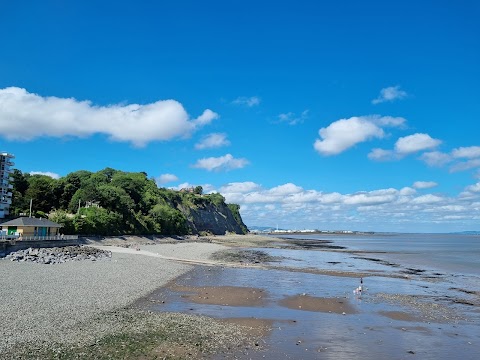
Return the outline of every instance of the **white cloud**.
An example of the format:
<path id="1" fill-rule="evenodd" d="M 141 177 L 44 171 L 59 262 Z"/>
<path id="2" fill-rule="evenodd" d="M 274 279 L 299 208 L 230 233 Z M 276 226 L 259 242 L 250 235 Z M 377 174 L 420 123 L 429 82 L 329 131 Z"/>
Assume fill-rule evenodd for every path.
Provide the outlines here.
<path id="1" fill-rule="evenodd" d="M 302 188 L 292 183 L 288 183 L 270 189 L 267 193 L 277 196 L 284 196 L 288 195 L 295 194 L 302 192 L 303 190 Z"/>
<path id="2" fill-rule="evenodd" d="M 256 96 L 251 96 L 253 97 L 239 97 L 231 102 L 236 105 L 240 105 L 250 107 L 256 106 L 260 104 L 261 100 L 260 98 Z"/>
<path id="3" fill-rule="evenodd" d="M 480 182 L 478 182 L 473 185 L 467 186 L 465 190 L 469 192 L 476 193 L 480 193 Z"/>
<path id="4" fill-rule="evenodd" d="M 206 109 L 200 116 L 193 120 L 194 125 L 199 126 L 203 126 L 209 124 L 211 121 L 219 118 L 219 115 L 211 110 L 210 109 Z M 173 100 L 166 100 L 169 101 L 175 101 Z"/>
<path id="5" fill-rule="evenodd" d="M 395 100 L 399 100 L 404 98 L 408 95 L 405 91 L 400 89 L 400 86 L 390 86 L 392 87 L 387 87 L 380 90 L 380 93 L 378 97 L 372 101 L 373 104 L 377 104 L 385 102 L 391 102 Z"/>
<path id="6" fill-rule="evenodd" d="M 85 137 L 95 134 L 106 134 L 111 140 L 129 142 L 136 146 L 143 146 L 153 141 L 164 141 L 179 137 L 184 137 L 189 135 L 201 126 L 205 126 L 218 117 L 216 113 L 208 109 L 195 119 L 191 119 L 181 104 L 174 100 L 165 100 L 143 105 L 136 104 L 124 105 L 115 104 L 106 106 L 97 106 L 88 101 L 80 101 L 73 98 L 44 97 L 28 92 L 24 89 L 16 87 L 0 89 L 0 133 L 6 139 L 28 141 L 41 136 L 60 137 L 70 136 L 79 137 Z"/>
<path id="7" fill-rule="evenodd" d="M 470 159 L 470 160 L 463 162 L 459 162 L 454 165 L 453 165 L 449 168 L 450 172 L 458 172 L 480 167 L 480 159 Z"/>
<path id="8" fill-rule="evenodd" d="M 416 181 L 415 183 L 414 181 L 413 187 L 417 189 L 427 189 L 432 188 L 437 186 L 439 185 L 435 182 L 431 181 Z"/>
<path id="9" fill-rule="evenodd" d="M 403 196 L 407 196 L 412 195 L 416 193 L 416 190 L 410 187 L 403 187 L 399 192 L 400 195 Z"/>
<path id="10" fill-rule="evenodd" d="M 296 125 L 300 123 L 303 123 L 308 117 L 309 110 L 305 110 L 299 115 L 298 115 L 292 112 L 285 113 L 281 113 L 278 117 L 278 122 L 282 123 L 286 123 L 290 125 Z"/>
<path id="11" fill-rule="evenodd" d="M 441 144 L 441 140 L 431 138 L 428 134 L 420 133 L 415 134 L 404 137 L 398 139 L 395 145 L 395 151 L 400 154 L 408 154 L 420 151 L 434 148 Z"/>
<path id="12" fill-rule="evenodd" d="M 221 193 L 247 193 L 258 190 L 262 187 L 260 185 L 253 182 L 233 182 L 235 183 L 230 183 L 221 187 L 220 190 Z"/>
<path id="13" fill-rule="evenodd" d="M 375 161 L 389 161 L 398 158 L 397 154 L 394 151 L 390 150 L 386 150 L 378 148 L 375 148 L 371 150 L 372 151 L 368 154 L 368 158 Z"/>
<path id="14" fill-rule="evenodd" d="M 426 190 L 433 187 L 434 182 L 419 181 L 412 187 L 404 187 L 400 189 L 391 188 L 357 192 L 349 194 L 329 193 L 311 189 L 305 189 L 295 184 L 291 183 L 265 188 L 253 182 L 233 183 L 222 187 L 220 193 L 225 196 L 227 201 L 239 204 L 242 217 L 247 225 L 273 226 L 278 223 L 279 227 L 295 229 L 339 229 L 385 231 L 452 231 L 470 229 L 476 229 L 478 225 L 480 206 L 480 181 L 467 187 L 456 198 L 437 193 L 425 193 L 418 195 L 415 188 Z"/>
<path id="15" fill-rule="evenodd" d="M 381 138 L 385 135 L 382 129 L 376 125 L 367 117 L 352 117 L 348 119 L 341 119 L 332 123 L 328 127 L 319 129 L 319 134 L 321 138 L 316 140 L 313 147 L 321 154 L 327 156 L 332 155 L 336 155 L 359 143 L 364 142 L 373 138 Z"/>
<path id="16" fill-rule="evenodd" d="M 344 203 L 348 205 L 366 205 L 381 204 L 388 203 L 392 202 L 395 198 L 395 194 L 374 194 L 366 192 L 365 193 L 361 193 L 349 195 L 345 197 Z"/>
<path id="17" fill-rule="evenodd" d="M 59 179 L 60 177 L 61 176 L 57 174 L 52 172 L 31 171 L 29 174 L 32 175 L 42 175 L 50 177 L 54 179 Z"/>
<path id="18" fill-rule="evenodd" d="M 441 197 L 436 195 L 430 194 L 426 194 L 428 195 L 423 195 L 413 199 L 412 202 L 412 203 L 419 204 L 429 204 L 441 202 L 444 199 Z"/>
<path id="19" fill-rule="evenodd" d="M 447 154 L 442 152 L 436 151 L 432 151 L 434 152 L 429 152 L 423 153 L 420 157 L 420 159 L 424 161 L 427 165 L 431 166 L 440 167 L 448 163 L 452 160 L 450 155 Z"/>
<path id="20" fill-rule="evenodd" d="M 227 139 L 227 135 L 223 133 L 213 133 L 204 137 L 200 142 L 195 145 L 195 148 L 200 150 L 203 149 L 213 148 L 217 148 L 230 145 L 230 141 Z"/>
<path id="21" fill-rule="evenodd" d="M 445 153 L 437 151 L 427 152 L 421 155 L 420 159 L 430 166 L 442 167 L 443 166 L 450 163 L 449 172 L 456 172 L 468 170 L 480 167 L 480 146 L 471 146 L 469 147 L 461 147 L 453 149 L 450 153 Z M 461 161 L 461 159 L 468 159 L 465 161 Z"/>
<path id="22" fill-rule="evenodd" d="M 198 168 L 203 169 L 210 171 L 225 171 L 242 168 L 246 166 L 249 162 L 245 158 L 235 159 L 231 154 L 227 154 L 220 157 L 212 157 L 200 159 L 193 165 L 194 168 Z"/>
<path id="23" fill-rule="evenodd" d="M 454 149 L 452 151 L 451 156 L 455 158 L 466 158 L 470 159 L 475 158 L 479 158 L 480 156 L 480 146 L 473 146 L 469 147 L 462 147 Z"/>
<path id="24" fill-rule="evenodd" d="M 156 180 L 157 183 L 159 184 L 163 184 L 171 182 L 178 181 L 178 177 L 176 175 L 172 174 L 161 174 Z"/>
<path id="25" fill-rule="evenodd" d="M 404 128 L 405 126 L 406 121 L 404 118 L 400 117 L 382 116 L 383 117 L 377 116 L 371 116 L 371 121 L 382 127 L 395 127 Z"/>

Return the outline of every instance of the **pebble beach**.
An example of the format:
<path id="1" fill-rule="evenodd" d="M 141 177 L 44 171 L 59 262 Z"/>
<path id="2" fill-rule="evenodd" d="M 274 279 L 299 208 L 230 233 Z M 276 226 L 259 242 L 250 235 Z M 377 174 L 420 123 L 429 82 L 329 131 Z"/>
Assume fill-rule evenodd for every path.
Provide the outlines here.
<path id="1" fill-rule="evenodd" d="M 206 261 L 213 252 L 223 249 L 222 245 L 190 242 L 186 244 L 173 244 L 153 245 L 146 256 L 131 248 L 118 247 L 109 260 L 71 262 L 51 265 L 0 260 L 0 358 L 10 359 L 19 357 L 36 358 L 35 353 L 56 344 L 69 344 L 74 345 L 91 343 L 105 336 L 127 330 L 136 331 L 146 326 L 148 322 L 155 321 L 155 316 L 146 317 L 127 308 L 136 300 L 192 269 L 192 265 L 173 260 L 162 258 L 171 256 L 194 261 Z M 197 318 L 192 322 L 204 328 L 207 321 L 210 328 L 221 327 L 207 319 Z M 178 316 L 174 321 L 185 321 L 191 324 L 192 318 Z M 216 330 L 218 333 L 236 330 L 231 325 L 229 330 L 226 326 Z M 163 322 L 165 318 L 157 315 L 158 321 Z M 26 348 L 31 348 L 30 353 L 24 353 Z"/>

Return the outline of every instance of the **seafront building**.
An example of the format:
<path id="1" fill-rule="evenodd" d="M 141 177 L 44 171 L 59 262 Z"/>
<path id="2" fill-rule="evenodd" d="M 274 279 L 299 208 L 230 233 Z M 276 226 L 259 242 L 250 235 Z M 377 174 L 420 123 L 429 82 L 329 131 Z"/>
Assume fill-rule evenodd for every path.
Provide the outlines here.
<path id="1" fill-rule="evenodd" d="M 2 219 L 9 215 L 9 211 L 12 200 L 12 192 L 13 186 L 10 182 L 14 179 L 10 177 L 13 171 L 14 170 L 10 168 L 15 164 L 10 160 L 14 158 L 14 155 L 5 152 L 1 152 L 0 155 L 0 219 Z"/>
<path id="2" fill-rule="evenodd" d="M 1 236 L 13 236 L 22 238 L 23 237 L 34 237 L 40 240 L 46 237 L 59 236 L 60 232 L 59 231 L 62 225 L 43 218 L 20 217 L 1 224 Z"/>

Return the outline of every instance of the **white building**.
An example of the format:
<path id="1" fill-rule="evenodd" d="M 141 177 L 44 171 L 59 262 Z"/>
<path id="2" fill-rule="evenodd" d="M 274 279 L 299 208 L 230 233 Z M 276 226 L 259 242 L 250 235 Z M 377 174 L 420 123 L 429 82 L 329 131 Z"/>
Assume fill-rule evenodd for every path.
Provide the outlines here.
<path id="1" fill-rule="evenodd" d="M 0 218 L 5 218 L 5 216 L 9 215 L 9 209 L 12 202 L 12 192 L 13 186 L 10 182 L 14 180 L 10 176 L 13 171 L 14 170 L 10 168 L 15 164 L 10 160 L 15 157 L 11 154 L 4 152 L 0 152 Z"/>

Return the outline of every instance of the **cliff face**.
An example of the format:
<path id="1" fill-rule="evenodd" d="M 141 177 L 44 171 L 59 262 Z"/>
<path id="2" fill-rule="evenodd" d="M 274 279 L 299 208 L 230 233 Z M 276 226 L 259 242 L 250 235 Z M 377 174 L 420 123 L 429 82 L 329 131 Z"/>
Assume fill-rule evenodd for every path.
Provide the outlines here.
<path id="1" fill-rule="evenodd" d="M 230 207 L 226 204 L 224 202 L 217 204 L 210 202 L 204 202 L 187 208 L 182 206 L 178 208 L 186 216 L 188 225 L 192 234 L 198 234 L 201 232 L 209 232 L 216 235 L 222 235 L 228 232 L 240 234 L 244 234 L 248 231 L 240 216 L 236 216 Z"/>

